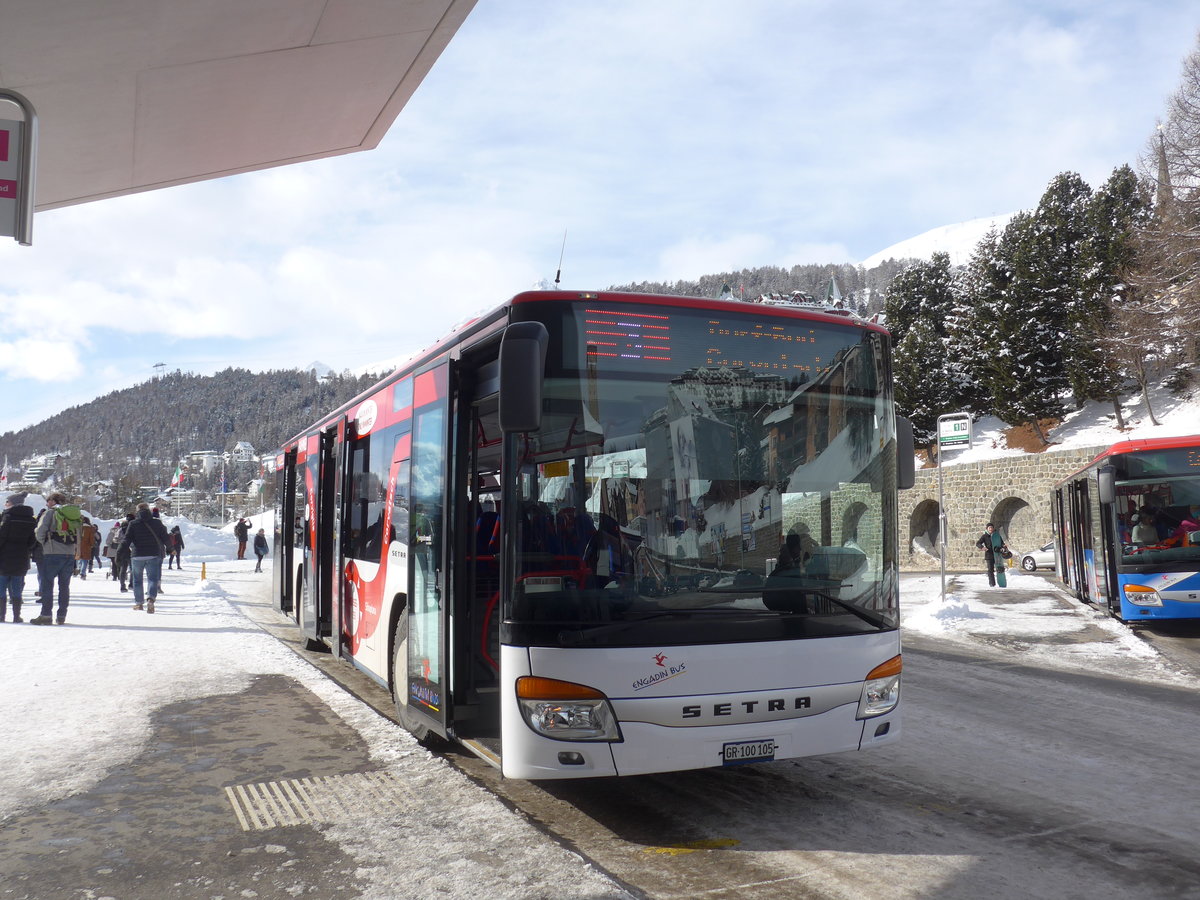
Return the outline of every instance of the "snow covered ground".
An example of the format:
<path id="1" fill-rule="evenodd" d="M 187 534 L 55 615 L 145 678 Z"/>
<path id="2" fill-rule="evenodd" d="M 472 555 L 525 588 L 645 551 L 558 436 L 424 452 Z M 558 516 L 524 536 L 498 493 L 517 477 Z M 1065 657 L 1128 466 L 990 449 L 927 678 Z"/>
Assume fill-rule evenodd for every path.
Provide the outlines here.
<path id="1" fill-rule="evenodd" d="M 131 596 L 97 570 L 85 580 L 73 579 L 67 626 L 31 626 L 27 620 L 37 613 L 33 573 L 26 578 L 24 624 L 0 623 L 6 674 L 0 696 L 0 718 L 5 724 L 5 764 L 0 767 L 0 820 L 95 787 L 111 768 L 139 757 L 151 738 L 153 713 L 171 702 L 243 691 L 258 674 L 281 674 L 302 684 L 362 736 L 377 767 L 409 783 L 438 779 L 437 792 L 413 792 L 413 803 L 396 808 L 393 820 L 363 828 L 340 825 L 326 826 L 325 835 L 358 861 L 360 874 L 373 886 L 365 897 L 624 897 L 628 895 L 577 855 L 565 850 L 445 762 L 424 750 L 397 726 L 386 721 L 245 618 L 236 608 L 236 600 L 270 591 L 269 558 L 261 575 L 253 576 L 254 559 L 236 561 L 232 531 L 219 532 L 167 516 L 166 525 L 180 524 L 186 545 L 183 570 L 164 571 L 164 590 L 153 616 L 131 610 Z M 40 509 L 42 498 L 29 498 Z M 200 579 L 202 561 L 208 577 Z"/>
<path id="2" fill-rule="evenodd" d="M 989 587 L 985 574 L 947 575 L 944 600 L 940 574 L 903 577 L 901 595 L 902 633 L 905 639 L 915 636 L 939 639 L 977 652 L 1002 654 L 1010 660 L 1046 668 L 1106 674 L 1156 683 L 1186 684 L 1200 688 L 1200 677 L 1179 670 L 1125 625 L 1075 600 L 1055 581 L 1014 568 L 1007 571 L 1008 588 Z"/>
<path id="3" fill-rule="evenodd" d="M 397 807 L 391 820 L 367 829 L 341 825 L 325 826 L 325 837 L 359 862 L 359 874 L 373 885 L 367 897 L 624 897 L 628 894 L 596 869 L 531 826 L 525 819 L 422 747 L 242 616 L 238 602 L 261 599 L 269 589 L 270 572 L 252 575 L 253 560 L 236 561 L 233 536 L 167 516 L 167 525 L 180 524 L 185 538 L 184 571 L 165 571 L 164 593 L 154 616 L 131 610 L 129 596 L 98 572 L 74 582 L 67 626 L 0 625 L 8 673 L 0 700 L 8 747 L 17 748 L 0 768 L 0 820 L 96 786 L 113 767 L 137 758 L 151 738 L 154 711 L 176 701 L 239 692 L 260 674 L 282 674 L 303 685 L 362 736 L 377 767 L 413 784 L 438 779 L 438 792 L 414 792 L 414 805 Z M 1200 687 L 1200 679 L 1174 669 L 1126 628 L 1076 603 L 1047 579 L 1013 570 L 1008 591 L 988 588 L 983 575 L 953 576 L 943 602 L 939 576 L 906 577 L 902 585 L 903 625 L 907 639 L 936 639 L 984 653 L 1017 653 L 1028 664 Z M 27 584 L 26 603 L 32 603 L 32 575 Z"/>
<path id="4" fill-rule="evenodd" d="M 113 767 L 137 758 L 150 740 L 154 712 L 175 701 L 242 692 L 259 674 L 283 674 L 304 686 L 361 735 L 378 767 L 408 781 L 439 780 L 438 794 L 421 794 L 416 807 L 397 808 L 391 827 L 372 828 L 366 841 L 362 829 L 327 825 L 325 835 L 353 857 L 374 887 L 366 896 L 619 897 L 629 896 L 602 873 L 531 826 L 525 819 L 416 743 L 255 626 L 237 610 L 240 601 L 261 599 L 269 589 L 271 571 L 252 577 L 253 560 L 236 561 L 232 524 L 220 532 L 166 515 L 166 526 L 180 525 L 186 544 L 183 571 L 164 571 L 164 593 L 153 616 L 131 610 L 130 596 L 100 574 L 74 581 L 67 627 L 0 624 L 7 673 L 0 703 L 9 753 L 0 769 L 0 820 L 95 787 Z M 902 583 L 902 625 L 908 641 L 936 640 L 987 654 L 1003 654 L 1043 668 L 1107 673 L 1119 677 L 1200 688 L 1200 679 L 1170 664 L 1129 629 L 1074 601 L 1051 581 L 1013 569 L 1007 593 L 987 586 L 984 575 L 948 575 L 944 601 L 939 576 L 906 577 Z M 1129 431 L 1115 432 L 1107 410 L 1093 403 L 1068 417 L 1050 436 L 1059 448 L 1103 445 L 1121 439 L 1200 433 L 1200 396 L 1180 401 L 1159 390 L 1153 398 L 1161 426 L 1152 425 L 1137 399 L 1125 406 Z M 947 465 L 1021 452 L 1003 446 L 1004 423 L 986 417 L 975 424 L 975 447 L 947 457 Z M 24 617 L 37 615 L 33 572 L 26 580 Z M 262 527 L 272 536 L 270 513 L 252 517 L 252 533 Z M 441 822 L 436 834 L 420 826 L 433 818 Z M 37 512 L 44 499 L 32 494 L 27 501 Z M 439 872 L 436 886 L 427 881 L 431 865 Z M 486 834 L 487 855 L 473 852 Z M 101 521 L 106 536 L 113 520 Z"/>

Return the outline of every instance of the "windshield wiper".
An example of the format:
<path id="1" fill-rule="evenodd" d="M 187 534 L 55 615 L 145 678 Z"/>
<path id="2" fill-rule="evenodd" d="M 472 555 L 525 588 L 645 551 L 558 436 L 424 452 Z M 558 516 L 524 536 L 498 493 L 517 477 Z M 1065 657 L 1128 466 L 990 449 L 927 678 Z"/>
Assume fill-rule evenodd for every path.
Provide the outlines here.
<path id="1" fill-rule="evenodd" d="M 852 603 L 840 599 L 822 591 L 810 590 L 805 593 L 822 598 L 844 609 L 863 620 L 882 630 L 892 627 L 892 623 L 881 615 L 857 606 Z"/>

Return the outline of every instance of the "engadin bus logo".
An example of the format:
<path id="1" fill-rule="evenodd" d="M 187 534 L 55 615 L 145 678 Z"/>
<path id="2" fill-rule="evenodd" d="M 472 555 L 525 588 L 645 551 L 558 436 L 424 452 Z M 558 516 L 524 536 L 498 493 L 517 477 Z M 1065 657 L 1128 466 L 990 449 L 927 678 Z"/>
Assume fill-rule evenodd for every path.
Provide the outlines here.
<path id="1" fill-rule="evenodd" d="M 373 399 L 369 399 L 362 404 L 359 409 L 355 418 L 356 434 L 361 437 L 369 433 L 373 427 L 378 417 L 378 410 L 377 405 Z"/>
<path id="2" fill-rule="evenodd" d="M 635 680 L 632 684 L 633 691 L 639 691 L 657 684 L 686 672 L 686 663 L 668 664 L 669 657 L 659 651 L 653 658 L 658 669 L 652 673 Z"/>

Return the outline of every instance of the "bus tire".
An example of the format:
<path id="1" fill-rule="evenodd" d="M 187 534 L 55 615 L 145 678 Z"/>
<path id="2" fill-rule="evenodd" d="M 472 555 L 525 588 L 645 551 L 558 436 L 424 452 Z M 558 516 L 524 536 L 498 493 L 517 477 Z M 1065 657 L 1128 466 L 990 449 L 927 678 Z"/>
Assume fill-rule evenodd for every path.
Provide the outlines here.
<path id="1" fill-rule="evenodd" d="M 441 744 L 440 736 L 433 732 L 423 723 L 409 712 L 406 693 L 407 675 L 408 612 L 402 608 L 395 629 L 392 650 L 392 695 L 397 714 L 397 720 L 419 743 L 428 748 Z"/>

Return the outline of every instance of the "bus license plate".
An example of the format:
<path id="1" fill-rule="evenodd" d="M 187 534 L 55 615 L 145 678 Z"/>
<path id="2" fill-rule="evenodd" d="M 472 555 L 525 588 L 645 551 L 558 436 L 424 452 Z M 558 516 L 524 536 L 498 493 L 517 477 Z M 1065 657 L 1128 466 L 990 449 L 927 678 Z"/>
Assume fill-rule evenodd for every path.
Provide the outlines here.
<path id="1" fill-rule="evenodd" d="M 754 741 L 728 742 L 723 745 L 722 755 L 723 765 L 733 765 L 769 761 L 773 761 L 775 757 L 776 745 L 775 740 L 756 740 Z"/>

